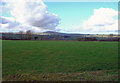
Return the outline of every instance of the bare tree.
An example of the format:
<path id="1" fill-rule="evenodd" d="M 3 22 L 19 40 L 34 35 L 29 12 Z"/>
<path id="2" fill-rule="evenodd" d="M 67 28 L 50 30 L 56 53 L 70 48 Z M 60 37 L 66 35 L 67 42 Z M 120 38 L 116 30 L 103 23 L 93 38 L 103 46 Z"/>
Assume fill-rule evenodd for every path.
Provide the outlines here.
<path id="1" fill-rule="evenodd" d="M 58 36 L 55 36 L 55 40 L 58 40 Z"/>
<path id="2" fill-rule="evenodd" d="M 32 38 L 32 33 L 34 33 L 30 30 L 27 30 L 29 31 L 26 31 L 26 36 L 27 40 L 31 40 Z"/>
<path id="3" fill-rule="evenodd" d="M 110 35 L 108 36 L 112 38 L 114 35 L 112 34 L 108 34 Z"/>
<path id="4" fill-rule="evenodd" d="M 21 41 L 23 38 L 23 36 L 24 32 L 22 31 L 19 32 L 20 36 Z"/>
<path id="5" fill-rule="evenodd" d="M 7 39 L 11 40 L 12 39 L 12 35 L 13 33 L 12 32 L 8 32 L 8 38 Z"/>

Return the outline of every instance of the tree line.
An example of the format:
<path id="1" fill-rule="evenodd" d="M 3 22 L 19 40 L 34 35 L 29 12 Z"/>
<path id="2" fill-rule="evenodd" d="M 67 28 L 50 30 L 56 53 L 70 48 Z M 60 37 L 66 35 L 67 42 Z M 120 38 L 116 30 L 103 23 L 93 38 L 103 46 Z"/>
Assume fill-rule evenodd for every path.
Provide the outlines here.
<path id="1" fill-rule="evenodd" d="M 26 32 L 22 31 L 20 31 L 17 33 L 10 32 L 6 33 L 9 35 L 7 36 L 3 36 L 2 39 L 8 39 L 8 40 L 12 38 L 12 34 L 19 34 L 20 37 L 18 37 L 22 40 L 31 40 L 32 39 L 33 31 L 31 30 L 27 30 Z"/>

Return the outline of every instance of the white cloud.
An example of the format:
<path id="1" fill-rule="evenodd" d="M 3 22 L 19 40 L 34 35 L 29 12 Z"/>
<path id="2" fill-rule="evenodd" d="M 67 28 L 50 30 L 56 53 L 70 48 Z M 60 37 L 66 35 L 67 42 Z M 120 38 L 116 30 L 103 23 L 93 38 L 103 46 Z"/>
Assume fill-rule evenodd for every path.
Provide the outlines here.
<path id="1" fill-rule="evenodd" d="M 5 32 L 9 31 L 7 32 L 11 31 L 10 32 L 14 31 L 17 32 L 23 30 L 24 31 L 31 30 L 35 32 L 42 32 L 50 30 L 48 29 L 47 29 L 35 27 L 23 25 L 18 22 L 12 17 L 2 17 L 4 16 L 0 17 L 0 32 Z M 59 31 L 61 28 L 60 27 L 56 27 L 55 31 Z"/>
<path id="2" fill-rule="evenodd" d="M 116 17 L 114 16 L 118 17 L 118 11 L 115 10 L 111 8 L 100 8 L 98 9 L 94 9 L 93 15 L 89 18 L 88 19 L 88 20 L 83 21 L 83 23 L 79 26 L 73 28 L 72 30 L 75 32 L 87 32 L 85 33 L 94 32 L 113 32 L 118 30 L 118 19 L 113 18 Z"/>
<path id="3" fill-rule="evenodd" d="M 24 29 L 22 25 L 18 22 L 16 22 L 16 20 L 12 17 L 2 17 L 4 16 L 0 17 L 0 31 L 15 31 Z"/>
<path id="4" fill-rule="evenodd" d="M 93 15 L 86 21 L 84 21 L 82 26 L 83 28 L 83 30 L 94 31 L 113 31 L 118 29 L 118 25 L 117 27 L 118 23 L 118 21 L 114 19 L 115 18 L 113 17 L 118 15 L 118 12 L 113 9 L 109 8 L 102 8 L 98 9 L 95 9 L 94 11 L 94 15 Z"/>
<path id="5" fill-rule="evenodd" d="M 16 22 L 14 18 L 10 17 L 0 17 L 0 23 L 3 28 L 13 28 L 19 25 L 21 25 L 17 22 Z"/>
<path id="6" fill-rule="evenodd" d="M 7 0 L 3 1 L 6 2 L 6 7 L 9 7 L 11 15 L 15 18 L 16 22 L 20 23 L 22 26 L 26 26 L 30 28 L 28 29 L 33 29 L 33 28 L 38 31 L 39 30 L 45 29 L 46 30 L 57 30 L 56 28 L 59 23 L 60 19 L 59 18 L 56 14 L 49 13 L 47 10 L 47 6 L 40 0 Z"/>

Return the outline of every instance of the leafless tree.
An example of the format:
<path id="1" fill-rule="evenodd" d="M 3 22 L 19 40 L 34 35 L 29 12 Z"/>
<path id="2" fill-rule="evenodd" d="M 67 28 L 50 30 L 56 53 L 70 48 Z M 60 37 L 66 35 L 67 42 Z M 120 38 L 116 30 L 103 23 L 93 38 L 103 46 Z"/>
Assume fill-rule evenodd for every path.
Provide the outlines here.
<path id="1" fill-rule="evenodd" d="M 110 35 L 108 36 L 112 38 L 114 35 L 112 34 L 108 34 Z"/>
<path id="2" fill-rule="evenodd" d="M 55 36 L 55 40 L 58 40 L 58 36 Z"/>
<path id="3" fill-rule="evenodd" d="M 7 39 L 11 40 L 12 39 L 12 35 L 13 33 L 12 32 L 8 32 L 8 38 Z"/>
<path id="4" fill-rule="evenodd" d="M 19 31 L 21 41 L 23 38 L 24 31 L 23 33 L 23 31 Z"/>
<path id="5" fill-rule="evenodd" d="M 32 38 L 32 33 L 34 33 L 30 30 L 27 30 L 29 31 L 26 31 L 26 36 L 27 40 L 31 40 Z"/>

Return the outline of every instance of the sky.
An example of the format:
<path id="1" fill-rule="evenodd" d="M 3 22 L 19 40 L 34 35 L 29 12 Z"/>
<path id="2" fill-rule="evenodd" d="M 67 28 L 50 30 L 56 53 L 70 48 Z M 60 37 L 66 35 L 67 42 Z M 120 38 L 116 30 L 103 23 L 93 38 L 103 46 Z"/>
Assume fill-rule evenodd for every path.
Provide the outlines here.
<path id="1" fill-rule="evenodd" d="M 18 2 L 14 1 L 15 2 L 11 2 L 8 0 L 6 2 L 2 2 L 0 5 L 0 7 L 2 10 L 0 13 L 0 31 L 3 32 L 8 32 L 10 31 L 15 32 L 23 30 L 24 31 L 28 30 L 32 30 L 35 32 L 51 31 L 55 31 L 67 33 L 75 33 L 90 34 L 88 33 L 94 34 L 92 33 L 99 34 L 104 34 L 117 33 L 118 31 L 118 2 L 76 2 L 44 2 L 40 0 L 36 0 L 36 2 L 33 0 L 30 2 L 26 0 Z"/>
<path id="2" fill-rule="evenodd" d="M 119 0 L 42 0 L 45 2 L 119 2 Z"/>

